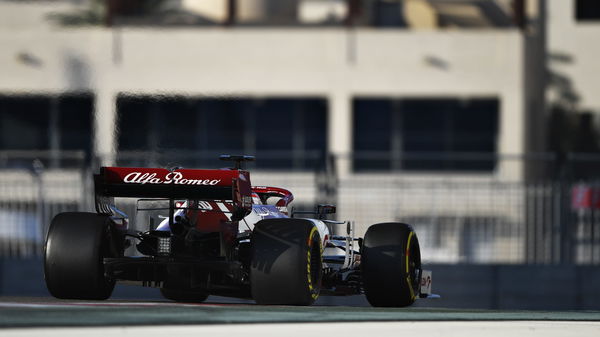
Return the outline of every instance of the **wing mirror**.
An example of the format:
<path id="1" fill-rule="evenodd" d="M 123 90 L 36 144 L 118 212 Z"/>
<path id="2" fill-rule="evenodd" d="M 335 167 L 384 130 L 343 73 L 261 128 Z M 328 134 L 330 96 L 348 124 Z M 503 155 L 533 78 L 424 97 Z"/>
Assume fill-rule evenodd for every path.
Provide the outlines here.
<path id="1" fill-rule="evenodd" d="M 317 205 L 317 213 L 318 215 L 331 214 L 335 214 L 336 212 L 336 207 L 335 205 L 327 204 L 321 204 Z"/>

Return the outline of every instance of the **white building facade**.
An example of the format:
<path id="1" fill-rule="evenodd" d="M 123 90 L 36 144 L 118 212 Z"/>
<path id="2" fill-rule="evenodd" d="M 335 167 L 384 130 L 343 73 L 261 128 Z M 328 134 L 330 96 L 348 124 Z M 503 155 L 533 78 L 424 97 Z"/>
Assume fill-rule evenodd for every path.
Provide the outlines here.
<path id="1" fill-rule="evenodd" d="M 87 116 L 92 125 L 72 139 L 88 139 L 90 156 L 99 158 L 102 165 L 118 165 L 120 153 L 132 150 L 122 145 L 131 138 L 151 138 L 144 121 L 152 115 L 137 112 L 137 99 L 149 97 L 180 100 L 183 107 L 190 100 L 239 100 L 260 105 L 262 101 L 311 99 L 324 106 L 321 120 L 324 152 L 336 157 L 335 174 L 338 184 L 336 196 L 341 219 L 356 219 L 360 231 L 373 222 L 434 217 L 505 223 L 511 235 L 472 248 L 483 259 L 494 259 L 490 245 L 509 252 L 497 258 L 506 261 L 521 261 L 524 251 L 518 242 L 524 220 L 524 162 L 520 158 L 529 154 L 532 134 L 544 138 L 536 130 L 545 122 L 528 118 L 532 91 L 527 88 L 529 72 L 525 45 L 531 37 L 516 27 L 473 29 L 379 29 L 372 27 L 323 27 L 189 26 L 174 27 L 104 26 L 63 26 L 47 18 L 56 9 L 73 10 L 69 2 L 48 3 L 0 1 L 0 95 L 10 101 L 10 97 L 84 95 L 84 103 L 73 103 L 75 108 L 92 104 Z M 411 147 L 428 149 L 427 137 L 436 136 L 436 125 L 446 125 L 438 131 L 454 139 L 458 148 L 463 149 L 458 133 L 471 134 L 477 130 L 461 131 L 459 118 L 444 122 L 429 115 L 395 118 L 401 111 L 414 113 L 431 102 L 443 104 L 448 111 L 477 111 L 470 107 L 483 104 L 493 111 L 485 122 L 491 125 L 483 140 L 490 155 L 482 161 L 493 163 L 477 170 L 412 168 L 397 150 Z M 580 106 L 600 112 L 600 98 L 595 93 L 600 85 L 600 64 L 600 25 L 594 23 L 580 24 L 567 16 L 575 1 L 554 0 L 548 2 L 548 49 L 572 55 L 573 62 L 557 66 L 572 78 L 581 97 Z M 321 189 L 314 172 L 307 170 L 266 168 L 255 171 L 254 184 L 280 185 L 294 190 L 300 203 L 310 204 L 320 200 Z M 354 154 L 369 150 L 379 129 L 388 141 L 374 158 L 387 161 L 373 170 L 360 168 Z M 429 250 L 428 254 L 442 260 L 459 261 L 462 253 L 449 239 L 448 244 Z M 48 130 L 44 150 L 60 153 L 65 136 L 55 136 Z M 416 138 L 402 136 L 408 122 L 428 127 Z M 304 129 L 301 144 L 311 142 L 311 120 L 306 120 Z M 71 124 L 51 115 L 47 123 L 68 129 Z M 261 138 L 254 136 L 241 149 L 260 147 Z M 158 123 L 158 131 L 177 134 L 179 129 Z M 182 118 L 169 109 L 163 111 L 165 120 Z M 45 174 L 63 178 L 68 170 L 58 169 Z M 8 116 L 16 114 L 7 103 L 0 110 Z M 501 192 L 493 186 L 498 182 L 508 184 Z M 283 142 L 287 131 L 272 134 Z M 61 195 L 59 189 L 44 192 L 49 196 Z M 128 104 L 131 112 L 130 116 L 119 110 Z M 431 240 L 431 231 L 426 229 L 423 241 Z M 3 146 L 0 151 L 28 150 Z M 203 127 L 208 132 L 213 126 L 207 121 Z M 70 191 L 75 201 L 83 197 Z M 70 112 L 71 119 L 78 119 L 76 112 Z M 157 149 L 145 148 L 141 155 Z M 3 144 L 14 144 L 11 139 L 5 139 Z M 296 151 L 297 141 L 288 147 Z M 82 184 L 79 176 L 72 184 Z M 253 112 L 255 117 L 262 113 L 260 109 Z M 185 121 L 174 126 L 186 127 Z"/>

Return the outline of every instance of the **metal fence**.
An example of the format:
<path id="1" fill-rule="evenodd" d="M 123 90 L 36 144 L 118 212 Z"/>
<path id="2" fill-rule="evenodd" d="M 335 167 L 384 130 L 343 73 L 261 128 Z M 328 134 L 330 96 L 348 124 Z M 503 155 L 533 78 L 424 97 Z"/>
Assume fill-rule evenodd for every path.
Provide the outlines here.
<path id="1" fill-rule="evenodd" d="M 53 216 L 61 212 L 91 209 L 92 194 L 87 193 L 90 188 L 90 182 L 87 177 L 88 167 L 85 152 L 78 151 L 0 151 L 0 257 L 24 257 L 41 255 L 48 227 Z"/>
<path id="2" fill-rule="evenodd" d="M 352 170 L 348 155 L 326 159 L 313 170 L 272 170 L 258 166 L 251 174 L 254 185 L 273 185 L 290 189 L 296 196 L 295 207 L 308 208 L 320 202 L 336 203 L 338 207 L 337 220 L 355 220 L 358 235 L 362 235 L 371 223 L 398 221 L 413 224 L 419 237 L 423 256 L 426 262 L 457 263 L 570 264 L 600 264 L 600 184 L 592 179 L 577 180 L 554 178 L 546 178 L 533 182 L 523 174 L 512 176 L 506 172 L 514 172 L 512 165 L 525 163 L 514 158 L 497 159 L 496 170 L 488 172 L 459 172 L 453 171 L 435 172 L 398 170 L 357 172 Z M 0 167 L 0 256 L 23 257 L 41 254 L 48 225 L 54 214 L 66 211 L 91 211 L 93 194 L 90 165 L 83 157 L 79 163 L 61 168 L 44 168 L 43 161 L 32 160 L 30 165 Z M 144 221 L 133 216 L 130 223 L 144 230 Z M 122 208 L 133 211 L 130 202 Z M 344 164 L 351 169 L 343 174 Z M 521 166 L 521 172 L 526 172 L 529 167 Z M 333 228 L 340 233 L 344 228 Z"/>
<path id="3" fill-rule="evenodd" d="M 589 199 L 595 197 L 596 190 L 593 184 L 579 183 L 575 185 L 563 183 L 529 183 L 486 181 L 473 181 L 464 178 L 443 180 L 430 178 L 424 179 L 388 176 L 384 178 L 364 178 L 340 182 L 339 197 L 340 213 L 345 218 L 356 219 L 365 231 L 369 224 L 388 221 L 398 221 L 412 224 L 419 236 L 424 259 L 430 262 L 451 263 L 524 263 L 547 264 L 600 264 L 600 243 L 597 202 Z M 575 200 L 578 193 L 586 195 L 582 203 Z"/>

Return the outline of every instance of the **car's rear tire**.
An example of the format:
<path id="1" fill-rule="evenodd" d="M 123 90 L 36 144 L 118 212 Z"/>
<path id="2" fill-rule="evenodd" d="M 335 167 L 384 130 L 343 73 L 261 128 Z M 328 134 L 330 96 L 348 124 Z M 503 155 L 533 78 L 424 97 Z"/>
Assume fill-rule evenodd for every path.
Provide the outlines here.
<path id="1" fill-rule="evenodd" d="M 189 303 L 201 303 L 205 301 L 208 297 L 208 293 L 201 291 L 184 290 L 178 289 L 161 288 L 160 291 L 163 297 L 170 300 L 178 302 Z"/>
<path id="2" fill-rule="evenodd" d="M 370 226 L 365 235 L 362 247 L 361 265 L 365 295 L 370 305 L 378 307 L 401 307 L 413 304 L 419 294 L 420 287 L 421 264 L 419 243 L 416 234 L 411 226 L 403 223 L 381 223 Z"/>
<path id="3" fill-rule="evenodd" d="M 318 298 L 320 290 L 322 277 L 322 242 L 316 226 L 310 220 L 302 219 L 267 219 L 259 222 L 255 225 L 252 238 L 252 258 L 250 274 L 252 298 L 259 304 L 310 305 Z"/>
<path id="4" fill-rule="evenodd" d="M 94 213 L 73 212 L 69 213 L 61 213 L 55 216 L 51 223 L 46 241 L 44 255 L 44 271 L 47 288 L 52 296 L 63 299 L 78 299 L 101 300 L 109 298 L 115 286 L 115 281 L 106 278 L 104 274 L 103 258 L 115 255 L 110 253 L 111 248 L 111 219 L 107 216 Z"/>

